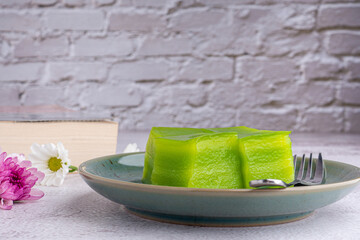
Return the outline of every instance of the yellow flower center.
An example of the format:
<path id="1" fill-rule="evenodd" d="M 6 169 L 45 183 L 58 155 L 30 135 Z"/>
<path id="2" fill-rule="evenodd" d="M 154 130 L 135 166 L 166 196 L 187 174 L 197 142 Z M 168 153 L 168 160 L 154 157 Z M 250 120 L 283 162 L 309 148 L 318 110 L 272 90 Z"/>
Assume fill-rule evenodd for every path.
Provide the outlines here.
<path id="1" fill-rule="evenodd" d="M 59 170 L 61 167 L 62 169 L 62 164 L 60 163 L 62 163 L 61 159 L 55 157 L 51 157 L 48 161 L 48 166 L 51 171 L 55 172 Z"/>

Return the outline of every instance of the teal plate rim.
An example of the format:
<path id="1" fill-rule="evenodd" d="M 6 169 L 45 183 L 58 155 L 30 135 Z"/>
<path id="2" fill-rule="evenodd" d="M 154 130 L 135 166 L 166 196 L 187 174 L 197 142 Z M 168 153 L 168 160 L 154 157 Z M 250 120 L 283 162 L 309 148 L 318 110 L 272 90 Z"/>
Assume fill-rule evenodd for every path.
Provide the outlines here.
<path id="1" fill-rule="evenodd" d="M 142 162 L 144 151 L 136 153 L 116 154 L 95 158 L 82 163 L 79 167 L 79 172 L 84 181 L 96 192 L 108 199 L 123 205 L 128 212 L 143 218 L 169 223 L 196 226 L 219 227 L 239 227 L 273 225 L 295 221 L 303 219 L 311 215 L 313 211 L 337 201 L 352 191 L 360 181 L 360 168 L 353 165 L 335 161 L 325 160 L 325 164 L 328 163 L 329 169 L 347 169 L 342 178 L 333 183 L 332 182 L 313 186 L 300 186 L 288 188 L 264 189 L 215 189 L 193 188 L 153 185 L 141 183 L 138 178 L 142 176 L 141 165 L 130 165 L 118 163 L 124 166 L 136 166 L 140 168 L 136 172 L 136 178 L 126 179 L 130 172 L 124 172 L 125 180 L 115 179 L 105 173 L 97 172 L 103 167 L 115 164 L 113 160 L 125 158 L 135 154 L 137 164 Z M 333 172 L 328 176 L 331 182 L 331 176 L 338 176 Z M 297 201 L 296 209 L 293 208 L 293 201 Z M 248 206 L 240 206 L 235 208 L 240 203 Z M 270 208 L 269 204 L 277 205 Z M 259 205 L 253 205 L 255 200 Z M 229 205 L 222 205 L 225 201 Z M 89 165 L 89 170 L 93 172 L 86 171 Z M 217 208 L 213 208 L 216 204 Z"/>
<path id="2" fill-rule="evenodd" d="M 263 189 L 217 189 L 195 188 L 180 187 L 168 186 L 145 184 L 107 178 L 90 173 L 86 171 L 86 164 L 93 161 L 100 161 L 104 159 L 104 158 L 108 159 L 118 157 L 122 157 L 130 155 L 143 154 L 146 152 L 136 152 L 132 153 L 122 153 L 104 156 L 88 160 L 79 165 L 79 173 L 85 177 L 89 177 L 112 184 L 121 185 L 124 187 L 128 187 L 132 189 L 140 189 L 146 191 L 151 191 L 156 190 L 161 192 L 182 193 L 192 193 L 190 194 L 199 193 L 214 193 L 218 192 L 232 195 L 241 192 L 260 194 L 261 193 L 268 193 L 293 192 L 302 191 L 306 190 L 307 192 L 312 191 L 321 191 L 321 189 L 327 190 L 332 189 L 342 188 L 344 186 L 356 184 L 360 181 L 360 168 L 353 165 L 332 160 L 323 160 L 326 162 L 331 162 L 335 164 L 347 165 L 348 166 L 357 169 L 359 173 L 359 177 L 354 179 L 349 180 L 335 183 L 326 183 L 318 185 L 310 186 L 299 186 L 287 188 Z"/>

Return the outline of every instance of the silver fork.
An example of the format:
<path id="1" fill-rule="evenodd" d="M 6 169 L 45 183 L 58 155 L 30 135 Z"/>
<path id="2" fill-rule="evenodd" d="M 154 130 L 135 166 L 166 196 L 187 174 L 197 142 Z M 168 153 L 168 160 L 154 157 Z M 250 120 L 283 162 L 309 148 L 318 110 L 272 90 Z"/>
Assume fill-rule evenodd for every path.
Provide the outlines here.
<path id="1" fill-rule="evenodd" d="M 305 155 L 304 153 L 301 160 L 298 165 L 297 157 L 295 154 L 293 160 L 295 172 L 295 180 L 290 183 L 285 183 L 284 181 L 277 179 L 269 179 L 253 180 L 249 182 L 249 186 L 256 188 L 263 188 L 275 186 L 284 188 L 295 185 L 298 186 L 307 186 L 316 185 L 324 183 L 325 179 L 325 170 L 324 163 L 320 152 L 318 158 L 316 161 L 316 166 L 312 157 L 312 152 L 309 159 L 308 164 L 306 164 Z"/>

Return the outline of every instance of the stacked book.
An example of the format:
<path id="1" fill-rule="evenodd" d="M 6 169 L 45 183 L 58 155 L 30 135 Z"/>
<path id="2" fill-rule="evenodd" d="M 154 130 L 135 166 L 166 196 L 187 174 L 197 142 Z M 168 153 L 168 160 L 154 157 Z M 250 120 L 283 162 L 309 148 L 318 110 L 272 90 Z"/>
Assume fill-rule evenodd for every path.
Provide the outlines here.
<path id="1" fill-rule="evenodd" d="M 72 165 L 77 166 L 84 161 L 101 156 L 115 154 L 116 150 L 118 129 L 118 123 L 110 119 L 104 118 L 96 114 L 86 114 L 79 112 L 73 111 L 57 106 L 10 107 L 4 106 L 0 106 L 0 149 L 9 153 L 23 153 L 26 157 L 30 152 L 30 148 L 33 143 L 41 144 L 62 142 L 65 147 L 69 152 L 69 156 Z"/>

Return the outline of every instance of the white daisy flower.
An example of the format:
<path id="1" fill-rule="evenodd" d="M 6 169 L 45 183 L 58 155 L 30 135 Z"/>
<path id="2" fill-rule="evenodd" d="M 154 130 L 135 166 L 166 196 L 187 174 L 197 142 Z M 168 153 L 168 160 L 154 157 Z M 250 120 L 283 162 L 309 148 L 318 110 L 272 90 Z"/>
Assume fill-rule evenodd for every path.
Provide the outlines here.
<path id="1" fill-rule="evenodd" d="M 123 153 L 139 152 L 140 150 L 138 147 L 136 143 L 129 143 L 123 151 Z"/>
<path id="2" fill-rule="evenodd" d="M 29 154 L 29 159 L 32 163 L 32 166 L 36 168 L 40 171 L 44 173 L 45 175 L 44 179 L 40 183 L 41 185 L 52 186 L 59 186 L 63 183 L 66 176 L 69 171 L 70 161 L 68 157 L 68 151 L 66 150 L 61 142 L 56 145 L 52 143 L 40 145 L 35 142 L 31 147 L 31 154 Z"/>

